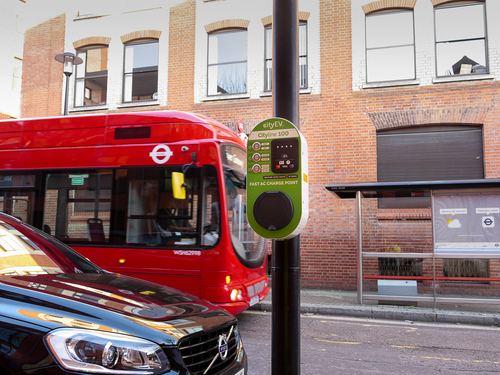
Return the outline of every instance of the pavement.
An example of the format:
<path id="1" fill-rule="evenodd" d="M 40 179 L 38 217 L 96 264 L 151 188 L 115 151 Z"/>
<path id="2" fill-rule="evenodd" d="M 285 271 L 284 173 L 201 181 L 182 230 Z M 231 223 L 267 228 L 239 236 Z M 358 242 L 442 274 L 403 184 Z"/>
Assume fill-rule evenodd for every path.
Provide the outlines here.
<path id="1" fill-rule="evenodd" d="M 396 303 L 364 299 L 363 304 L 357 304 L 357 291 L 318 290 L 314 289 L 301 289 L 300 293 L 301 313 L 323 315 L 366 318 L 401 320 L 413 322 L 433 322 L 490 326 L 500 326 L 500 304 L 492 304 L 491 300 L 485 299 L 485 303 L 447 303 L 421 302 L 403 305 Z M 249 308 L 251 310 L 272 311 L 272 289 L 263 301 Z"/>

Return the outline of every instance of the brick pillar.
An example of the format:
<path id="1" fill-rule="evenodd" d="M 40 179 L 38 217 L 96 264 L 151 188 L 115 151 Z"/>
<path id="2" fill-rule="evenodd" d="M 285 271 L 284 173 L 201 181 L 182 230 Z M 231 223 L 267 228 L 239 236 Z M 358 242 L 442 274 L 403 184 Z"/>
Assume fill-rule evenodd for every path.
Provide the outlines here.
<path id="1" fill-rule="evenodd" d="M 175 110 L 192 111 L 192 107 L 194 100 L 195 44 L 196 16 L 196 2 L 193 0 L 189 0 L 179 5 L 171 8 L 170 13 L 169 42 L 168 93 L 168 108 Z"/>
<path id="2" fill-rule="evenodd" d="M 65 27 L 65 15 L 63 14 L 46 21 L 26 31 L 25 35 L 21 98 L 21 118 L 32 117 L 40 117 L 57 116 L 62 114 L 62 105 L 64 85 L 64 76 L 62 70 L 63 68 L 61 63 L 57 62 L 54 58 L 56 54 L 64 52 Z"/>

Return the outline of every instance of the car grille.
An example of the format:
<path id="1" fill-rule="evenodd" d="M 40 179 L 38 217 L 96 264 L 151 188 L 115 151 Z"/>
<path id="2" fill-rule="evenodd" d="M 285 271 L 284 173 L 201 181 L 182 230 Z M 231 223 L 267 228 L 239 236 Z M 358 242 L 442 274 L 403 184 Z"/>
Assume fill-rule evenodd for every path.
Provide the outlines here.
<path id="1" fill-rule="evenodd" d="M 237 351 L 238 344 L 240 340 L 237 325 L 235 324 L 223 328 L 208 332 L 204 332 L 200 335 L 190 336 L 183 340 L 179 344 L 179 348 L 185 365 L 191 374 L 202 374 L 211 375 L 218 374 L 233 364 Z M 224 360 L 219 353 L 219 341 L 221 336 L 225 337 L 228 345 L 227 356 Z"/>

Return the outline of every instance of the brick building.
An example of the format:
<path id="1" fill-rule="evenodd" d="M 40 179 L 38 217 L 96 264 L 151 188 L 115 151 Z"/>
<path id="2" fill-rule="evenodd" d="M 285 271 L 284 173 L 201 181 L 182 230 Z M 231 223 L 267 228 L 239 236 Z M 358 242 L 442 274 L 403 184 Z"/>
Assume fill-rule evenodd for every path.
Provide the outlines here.
<path id="1" fill-rule="evenodd" d="M 356 232 L 355 201 L 339 199 L 325 189 L 325 185 L 349 182 L 490 178 L 500 178 L 500 111 L 498 106 L 500 67 L 500 25 L 493 20 L 500 14 L 500 2 L 493 0 L 477 1 L 419 0 L 314 0 L 299 2 L 300 127 L 309 144 L 310 178 L 310 221 L 301 235 L 302 285 L 306 288 L 356 289 Z M 263 119 L 272 117 L 271 55 L 272 0 L 201 0 L 173 1 L 146 0 L 109 2 L 86 1 L 84 5 L 66 4 L 52 17 L 31 27 L 25 37 L 21 117 L 61 115 L 64 95 L 62 66 L 53 59 L 56 53 L 74 52 L 85 61 L 70 78 L 70 115 L 100 112 L 142 111 L 172 109 L 197 112 L 213 117 L 236 130 L 237 121 L 242 119 L 248 132 Z M 364 246 L 372 251 L 395 250 L 421 252 L 432 252 L 431 215 L 427 196 L 406 203 L 390 198 L 364 202 Z M 473 261 L 451 260 L 437 264 L 438 271 L 446 274 L 500 277 L 496 260 Z M 488 283 L 442 284 L 444 292 L 464 291 L 495 295 L 499 289 L 498 281 Z M 367 273 L 404 272 L 400 266 L 372 261 L 365 265 Z M 430 266 L 424 262 L 416 273 L 429 272 Z M 410 267 L 415 268 L 416 260 L 410 260 Z"/>

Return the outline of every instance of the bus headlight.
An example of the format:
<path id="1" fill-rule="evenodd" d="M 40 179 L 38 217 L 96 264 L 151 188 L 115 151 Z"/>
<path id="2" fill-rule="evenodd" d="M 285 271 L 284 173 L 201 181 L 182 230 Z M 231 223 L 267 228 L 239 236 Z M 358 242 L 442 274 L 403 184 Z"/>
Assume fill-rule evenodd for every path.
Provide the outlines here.
<path id="1" fill-rule="evenodd" d="M 233 289 L 230 294 L 230 297 L 232 301 L 235 301 L 242 300 L 242 290 L 240 289 Z"/>
<path id="2" fill-rule="evenodd" d="M 170 363 L 163 350 L 155 343 L 131 336 L 79 329 L 69 329 L 63 328 L 51 332 L 46 335 L 45 339 L 50 352 L 57 361 L 63 368 L 74 371 L 104 374 L 159 374 L 170 370 Z"/>

